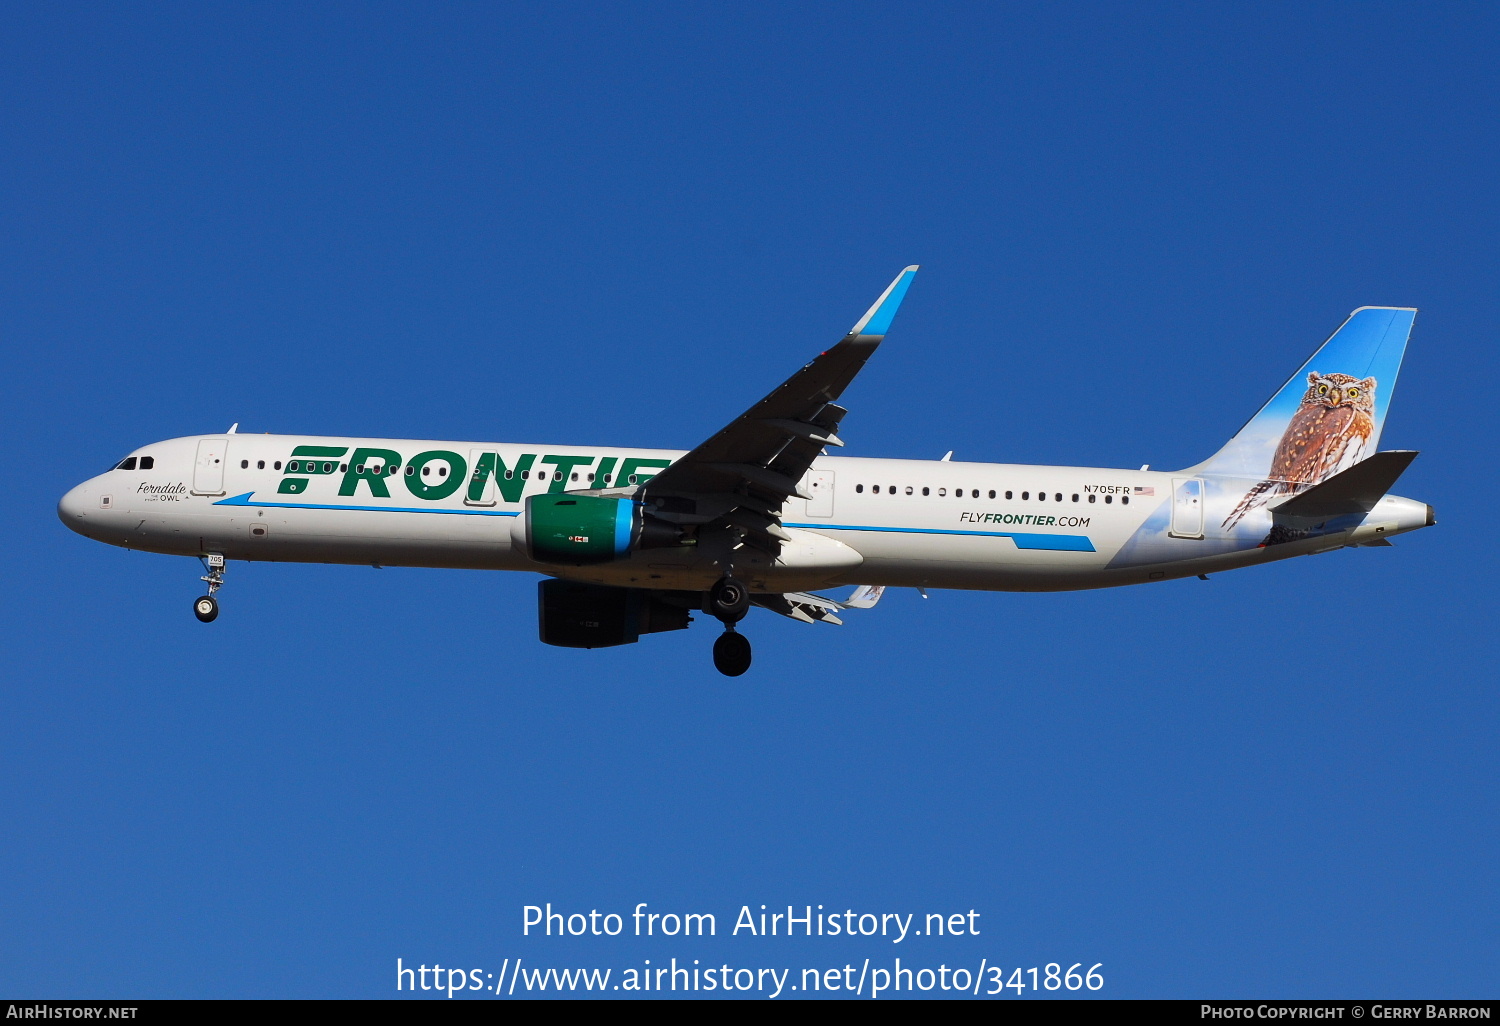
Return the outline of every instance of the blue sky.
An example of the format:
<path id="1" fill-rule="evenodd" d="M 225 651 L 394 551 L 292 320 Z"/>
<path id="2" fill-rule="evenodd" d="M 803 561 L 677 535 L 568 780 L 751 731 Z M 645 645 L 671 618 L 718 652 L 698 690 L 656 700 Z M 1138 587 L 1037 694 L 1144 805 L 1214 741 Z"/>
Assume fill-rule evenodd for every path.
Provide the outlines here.
<path id="1" fill-rule="evenodd" d="M 1497 984 L 1497 801 L 1492 450 L 1495 445 L 1496 13 L 1483 5 L 487 5 L 13 5 L 0 34 L 2 425 L 12 470 L 4 508 L 0 746 L 0 993 L 41 996 L 393 996 L 395 960 L 496 971 L 503 960 L 620 969 L 670 959 L 776 966 L 1102 963 L 1107 996 L 1493 996 Z M 534 579 L 522 575 L 266 564 L 232 566 L 217 623 L 196 623 L 197 563 L 99 546 L 63 529 L 53 509 L 63 491 L 149 440 L 223 429 L 690 448 L 836 340 L 904 264 L 924 265 L 882 350 L 845 397 L 849 454 L 1113 466 L 1187 467 L 1213 452 L 1358 305 L 1421 307 L 1382 444 L 1424 450 L 1397 490 L 1436 506 L 1440 524 L 1386 549 L 1352 550 L 1184 583 L 1066 595 L 897 592 L 841 629 L 752 614 L 755 668 L 734 681 L 710 669 L 711 624 L 592 654 L 537 643 Z M 741 904 L 884 912 L 981 912 L 981 936 L 888 941 L 723 937 Z M 563 910 L 715 912 L 722 936 L 704 940 L 523 938 L 521 907 L 549 902 Z M 1451 374 L 1486 387 L 1445 401 Z"/>

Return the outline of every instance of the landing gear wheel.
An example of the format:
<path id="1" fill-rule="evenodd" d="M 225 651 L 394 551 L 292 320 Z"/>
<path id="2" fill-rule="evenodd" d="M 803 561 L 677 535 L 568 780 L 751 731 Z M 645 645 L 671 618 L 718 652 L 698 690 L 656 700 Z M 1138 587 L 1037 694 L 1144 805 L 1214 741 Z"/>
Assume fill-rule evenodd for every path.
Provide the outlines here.
<path id="1" fill-rule="evenodd" d="M 734 677 L 742 675 L 749 669 L 752 659 L 751 645 L 746 637 L 729 629 L 716 640 L 713 647 L 714 666 L 724 675 Z"/>
<path id="2" fill-rule="evenodd" d="M 212 596 L 206 595 L 195 600 L 194 607 L 194 614 L 198 620 L 205 623 L 212 622 L 217 616 L 219 611 L 217 602 Z"/>
<path id="3" fill-rule="evenodd" d="M 708 594 L 708 608 L 705 610 L 727 625 L 732 625 L 745 617 L 750 605 L 750 595 L 744 584 L 733 578 L 727 576 L 716 582 Z"/>

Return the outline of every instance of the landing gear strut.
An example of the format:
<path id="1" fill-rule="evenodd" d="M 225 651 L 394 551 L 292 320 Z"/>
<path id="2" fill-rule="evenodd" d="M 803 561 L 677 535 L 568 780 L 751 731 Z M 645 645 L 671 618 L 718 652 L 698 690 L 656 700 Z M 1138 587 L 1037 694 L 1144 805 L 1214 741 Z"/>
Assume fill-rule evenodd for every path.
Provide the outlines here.
<path id="1" fill-rule="evenodd" d="M 736 632 L 735 626 L 748 612 L 750 601 L 749 591 L 744 584 L 729 575 L 717 582 L 708 593 L 705 610 L 725 624 L 725 631 L 713 644 L 713 658 L 716 669 L 726 676 L 740 676 L 749 669 L 752 659 L 751 645 L 747 638 Z"/>
<path id="2" fill-rule="evenodd" d="M 208 594 L 200 597 L 194 601 L 194 614 L 199 621 L 205 623 L 212 622 L 219 613 L 218 604 L 214 596 L 224 582 L 225 561 L 224 556 L 218 553 L 211 553 L 200 557 L 207 573 L 199 579 L 208 584 Z"/>

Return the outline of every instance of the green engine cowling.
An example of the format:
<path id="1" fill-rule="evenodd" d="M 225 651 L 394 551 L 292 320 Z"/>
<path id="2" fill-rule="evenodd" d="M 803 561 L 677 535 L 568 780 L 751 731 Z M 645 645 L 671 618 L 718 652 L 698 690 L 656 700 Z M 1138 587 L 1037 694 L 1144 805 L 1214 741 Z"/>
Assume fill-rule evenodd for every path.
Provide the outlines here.
<path id="1" fill-rule="evenodd" d="M 590 565 L 609 562 L 624 558 L 637 549 L 675 546 L 681 543 L 681 529 L 646 514 L 640 503 L 626 498 L 574 495 L 563 494 L 534 495 L 527 499 L 523 516 L 517 518 L 512 541 L 520 542 L 529 556 L 538 562 L 567 565 Z"/>

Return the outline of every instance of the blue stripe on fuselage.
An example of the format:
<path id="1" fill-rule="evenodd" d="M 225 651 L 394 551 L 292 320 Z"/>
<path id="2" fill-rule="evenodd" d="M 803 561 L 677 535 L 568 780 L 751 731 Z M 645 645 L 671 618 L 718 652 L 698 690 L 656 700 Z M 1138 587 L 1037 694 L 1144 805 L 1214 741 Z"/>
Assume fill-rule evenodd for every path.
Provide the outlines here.
<path id="1" fill-rule="evenodd" d="M 785 527 L 806 529 L 915 534 L 990 537 L 1003 537 L 1012 539 L 1018 549 L 1093 552 L 1097 551 L 1088 537 L 1084 536 L 1032 533 L 995 532 L 949 529 L 930 529 L 849 525 L 818 523 L 786 523 Z"/>
<path id="2" fill-rule="evenodd" d="M 519 511 L 508 511 L 467 509 L 387 507 L 383 506 L 294 503 L 254 500 L 252 492 L 216 501 L 213 505 L 246 506 L 273 508 L 306 509 L 344 511 L 367 511 L 515 517 L 519 515 Z"/>

